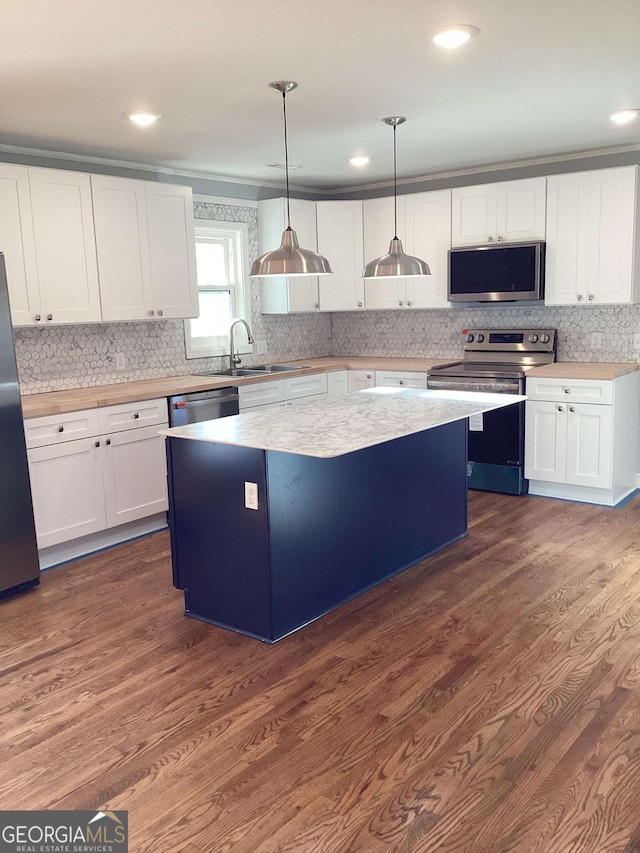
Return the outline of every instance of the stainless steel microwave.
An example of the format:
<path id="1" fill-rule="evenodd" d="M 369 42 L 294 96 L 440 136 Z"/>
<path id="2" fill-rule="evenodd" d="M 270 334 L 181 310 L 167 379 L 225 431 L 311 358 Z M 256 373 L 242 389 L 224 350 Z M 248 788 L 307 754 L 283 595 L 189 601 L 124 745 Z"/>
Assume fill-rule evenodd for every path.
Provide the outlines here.
<path id="1" fill-rule="evenodd" d="M 448 300 L 454 302 L 482 302 L 539 301 L 544 298 L 545 243 L 541 241 L 516 243 L 505 243 L 450 249 L 449 254 L 448 285 Z"/>

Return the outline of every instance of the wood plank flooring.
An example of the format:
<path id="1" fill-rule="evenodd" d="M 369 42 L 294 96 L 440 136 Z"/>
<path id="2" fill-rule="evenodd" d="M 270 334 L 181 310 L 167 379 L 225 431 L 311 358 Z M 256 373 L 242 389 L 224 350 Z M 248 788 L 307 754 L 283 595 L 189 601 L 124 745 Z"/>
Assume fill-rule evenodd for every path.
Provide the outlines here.
<path id="1" fill-rule="evenodd" d="M 640 853 L 640 497 L 616 510 L 531 497 L 519 498 L 471 492 L 469 537 L 272 647 L 184 617 L 181 593 L 172 588 L 168 536 L 164 532 L 46 573 L 38 590 L 0 602 L 0 809 L 128 809 L 131 853 L 276 853 L 396 853 L 446 851 L 468 853 Z"/>

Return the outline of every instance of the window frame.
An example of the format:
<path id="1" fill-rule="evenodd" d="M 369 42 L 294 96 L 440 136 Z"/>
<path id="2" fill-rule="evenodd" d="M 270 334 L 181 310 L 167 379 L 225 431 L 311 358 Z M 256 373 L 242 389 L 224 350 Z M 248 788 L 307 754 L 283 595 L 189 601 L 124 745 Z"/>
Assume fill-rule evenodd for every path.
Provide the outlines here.
<path id="1" fill-rule="evenodd" d="M 249 253 L 248 224 L 241 222 L 218 220 L 201 220 L 195 219 L 195 243 L 222 237 L 232 241 L 232 252 L 227 254 L 227 262 L 233 265 L 230 278 L 236 279 L 227 285 L 198 285 L 198 292 L 211 292 L 230 291 L 232 307 L 232 319 L 242 318 L 251 323 L 251 303 L 250 280 L 248 276 Z M 222 336 L 206 338 L 194 337 L 191 333 L 191 319 L 185 319 L 184 324 L 185 354 L 188 359 L 224 356 L 229 354 L 229 341 L 228 332 L 223 341 Z M 253 346 L 241 342 L 236 347 L 237 352 L 245 354 L 253 352 Z"/>

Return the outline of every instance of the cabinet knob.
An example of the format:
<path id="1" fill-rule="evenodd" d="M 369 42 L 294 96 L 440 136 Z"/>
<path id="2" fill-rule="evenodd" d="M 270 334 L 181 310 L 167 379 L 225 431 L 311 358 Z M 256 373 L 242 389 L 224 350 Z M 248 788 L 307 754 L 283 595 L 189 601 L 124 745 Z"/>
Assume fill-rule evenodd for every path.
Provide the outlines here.
<path id="1" fill-rule="evenodd" d="M 163 310 L 161 309 L 157 311 L 158 315 L 159 316 L 163 316 Z"/>
<path id="2" fill-rule="evenodd" d="M 570 406 L 569 409 L 570 412 L 575 412 L 575 408 L 574 406 Z"/>
<path id="3" fill-rule="evenodd" d="M 155 316 L 155 314 L 154 310 L 151 310 L 147 313 L 149 313 L 149 316 Z"/>
<path id="4" fill-rule="evenodd" d="M 503 237 L 500 235 L 498 235 L 497 238 L 497 242 L 503 242 Z"/>
<path id="5" fill-rule="evenodd" d="M 95 441 L 94 447 L 95 446 L 97 448 L 101 447 L 100 446 L 100 441 Z"/>
<path id="6" fill-rule="evenodd" d="M 318 310 L 319 308 L 319 303 L 315 303 L 314 305 L 314 309 Z"/>
<path id="7" fill-rule="evenodd" d="M 139 419 L 139 414 L 140 413 L 136 412 L 133 414 L 133 418 L 135 419 Z"/>
<path id="8" fill-rule="evenodd" d="M 61 433 L 64 431 L 64 426 L 62 425 L 61 424 L 58 428 L 58 432 Z"/>
<path id="9" fill-rule="evenodd" d="M 565 394 L 569 394 L 571 393 L 571 389 L 567 387 L 564 388 L 564 392 Z"/>
<path id="10" fill-rule="evenodd" d="M 371 374 L 366 374 L 366 377 L 368 380 L 372 378 Z"/>
<path id="11" fill-rule="evenodd" d="M 47 314 L 46 317 L 47 321 L 51 321 L 53 318 L 52 314 Z"/>
<path id="12" fill-rule="evenodd" d="M 41 316 L 40 314 L 36 314 L 34 317 L 34 321 L 36 322 L 40 322 L 41 320 Z"/>
<path id="13" fill-rule="evenodd" d="M 407 301 L 407 303 L 406 303 L 409 308 L 412 304 L 412 302 L 411 301 Z"/>
<path id="14" fill-rule="evenodd" d="M 357 307 L 362 307 L 363 305 L 362 301 L 358 301 L 357 303 Z"/>
<path id="15" fill-rule="evenodd" d="M 588 301 L 590 302 L 594 301 L 594 294 L 589 294 L 588 297 Z"/>
<path id="16" fill-rule="evenodd" d="M 583 301 L 583 296 L 582 294 L 578 294 L 577 297 L 577 301 L 579 302 Z"/>
<path id="17" fill-rule="evenodd" d="M 561 412 L 564 411 L 564 407 L 560 405 L 557 407 L 557 411 Z"/>
<path id="18" fill-rule="evenodd" d="M 404 380 L 399 380 L 399 385 L 402 386 L 404 385 Z"/>
<path id="19" fill-rule="evenodd" d="M 493 235 L 488 237 L 488 242 L 491 243 L 495 242 L 494 241 Z"/>
<path id="20" fill-rule="evenodd" d="M 106 439 L 105 443 L 106 445 L 110 445 L 111 443 L 111 439 Z"/>
<path id="21" fill-rule="evenodd" d="M 398 302 L 399 306 L 403 306 L 403 301 L 400 301 Z"/>

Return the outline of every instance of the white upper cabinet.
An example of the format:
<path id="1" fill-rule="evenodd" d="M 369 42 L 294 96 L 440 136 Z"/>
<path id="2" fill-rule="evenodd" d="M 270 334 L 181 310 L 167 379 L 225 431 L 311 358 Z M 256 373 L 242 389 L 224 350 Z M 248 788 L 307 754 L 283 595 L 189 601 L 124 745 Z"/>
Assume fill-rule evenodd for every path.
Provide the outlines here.
<path id="1" fill-rule="evenodd" d="M 638 237 L 636 233 L 636 201 L 638 193 L 638 166 L 626 167 L 548 177 L 548 222 L 545 303 L 556 305 L 591 304 L 631 304 L 640 300 L 640 284 L 635 259 Z"/>
<path id="2" fill-rule="evenodd" d="M 190 188 L 98 175 L 91 175 L 103 320 L 167 319 L 192 317 L 198 314 L 192 197 Z"/>
<path id="3" fill-rule="evenodd" d="M 149 316 L 167 319 L 197 317 L 199 312 L 197 287 L 192 189 L 188 187 L 169 184 L 145 182 L 145 188 L 153 297 L 154 305 Z"/>
<path id="4" fill-rule="evenodd" d="M 91 175 L 93 197 L 95 229 L 103 320 L 138 320 L 146 318 L 153 305 L 148 229 L 147 224 L 145 182 L 101 175 Z"/>
<path id="5" fill-rule="evenodd" d="M 33 230 L 28 172 L 26 167 L 0 163 L 0 250 L 4 253 L 13 325 L 31 325 L 42 321 L 42 316 Z"/>
<path id="6" fill-rule="evenodd" d="M 405 252 L 421 258 L 428 263 L 432 273 L 430 277 L 423 278 L 365 279 L 365 304 L 368 309 L 437 308 L 451 307 L 447 297 L 447 274 L 448 251 L 451 247 L 451 191 L 446 191 L 412 194 L 398 197 L 397 204 L 398 235 L 402 241 Z M 364 233 L 365 263 L 387 252 L 394 233 L 394 197 L 364 200 Z"/>
<path id="7" fill-rule="evenodd" d="M 407 278 L 407 306 L 415 308 L 450 308 L 447 298 L 448 262 L 448 252 L 451 247 L 451 190 L 414 194 L 405 196 L 406 225 L 406 240 L 404 246 L 407 253 L 418 257 L 427 262 L 431 271 L 431 277 Z"/>
<path id="8" fill-rule="evenodd" d="M 452 189 L 452 246 L 479 245 L 494 242 L 515 242 L 545 239 L 545 217 L 546 177 L 457 188 Z"/>
<path id="9" fill-rule="evenodd" d="M 90 180 L 87 174 L 50 169 L 28 168 L 42 316 L 45 323 L 86 323 L 100 321 L 101 317 Z"/>
<path id="10" fill-rule="evenodd" d="M 319 305 L 318 276 L 304 276 L 302 277 L 278 277 L 261 279 L 261 313 L 279 314 L 318 311 Z M 276 249 L 280 246 L 283 231 L 287 226 L 286 198 L 275 198 L 258 202 L 258 224 L 259 254 Z M 316 202 L 297 199 L 290 199 L 291 226 L 297 235 L 301 248 L 317 251 Z"/>
<path id="11" fill-rule="evenodd" d="M 363 210 L 361 201 L 321 201 L 316 203 L 317 217 L 318 251 L 327 258 L 333 271 L 333 275 L 321 277 L 319 287 L 320 311 L 359 310 L 364 307 L 364 282 L 362 278 L 363 264 Z"/>

